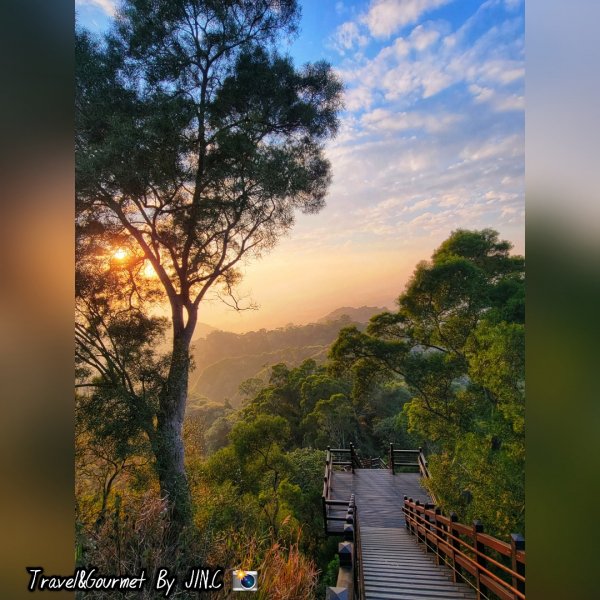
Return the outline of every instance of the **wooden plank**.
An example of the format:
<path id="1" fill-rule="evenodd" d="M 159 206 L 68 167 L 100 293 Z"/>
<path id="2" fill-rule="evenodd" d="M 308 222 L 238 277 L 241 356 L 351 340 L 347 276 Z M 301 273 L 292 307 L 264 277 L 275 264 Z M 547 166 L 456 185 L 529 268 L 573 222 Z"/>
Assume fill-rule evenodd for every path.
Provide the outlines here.
<path id="1" fill-rule="evenodd" d="M 361 546 L 363 558 L 363 569 L 365 588 L 365 600 L 390 599 L 432 600 L 445 598 L 449 600 L 458 599 L 474 599 L 475 595 L 466 585 L 453 583 L 449 568 L 438 566 L 424 553 L 404 527 L 367 527 L 363 525 L 365 514 L 365 510 L 361 514 Z M 360 496 L 356 495 L 356 502 L 359 507 Z"/>
<path id="2" fill-rule="evenodd" d="M 509 592 L 506 587 L 501 586 L 500 584 L 490 577 L 482 573 L 480 577 L 482 583 L 487 589 L 491 591 L 502 600 L 514 600 L 514 594 Z"/>
<path id="3" fill-rule="evenodd" d="M 487 547 L 492 549 L 505 556 L 511 556 L 511 548 L 510 544 L 497 539 L 489 535 L 483 533 L 478 535 L 478 540 L 483 543 Z"/>
<path id="4" fill-rule="evenodd" d="M 444 598 L 451 599 L 475 599 L 475 594 L 466 584 L 453 582 L 450 569 L 443 565 L 437 566 L 432 559 L 433 554 L 427 554 L 414 542 L 414 537 L 407 532 L 402 508 L 404 495 L 420 501 L 424 504 L 431 501 L 426 491 L 420 484 L 420 473 L 393 473 L 387 469 L 358 469 L 354 472 L 331 471 L 329 498 L 342 506 L 349 501 L 350 495 L 354 494 L 360 517 L 361 548 L 366 600 L 419 600 Z M 329 524 L 329 530 L 342 532 L 342 521 Z"/>

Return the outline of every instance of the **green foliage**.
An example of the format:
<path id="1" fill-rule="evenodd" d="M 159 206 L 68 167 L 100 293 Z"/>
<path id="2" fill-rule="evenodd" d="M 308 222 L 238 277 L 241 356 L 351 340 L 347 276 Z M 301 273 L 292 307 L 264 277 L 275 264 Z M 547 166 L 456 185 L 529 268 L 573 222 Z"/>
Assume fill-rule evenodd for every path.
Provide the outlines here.
<path id="1" fill-rule="evenodd" d="M 239 262 L 268 251 L 293 224 L 296 209 L 310 214 L 322 209 L 332 174 L 322 146 L 337 131 L 343 86 L 327 63 L 319 62 L 296 69 L 289 57 L 278 54 L 276 42 L 295 31 L 300 12 L 296 0 L 258 0 L 254 2 L 220 2 L 123 0 L 111 28 L 101 42 L 79 28 L 76 33 L 76 202 L 78 283 L 78 374 L 87 381 L 99 376 L 106 389 L 103 397 L 121 400 L 114 420 L 139 413 L 155 456 L 155 464 L 163 495 L 169 502 L 174 525 L 188 526 L 191 516 L 182 437 L 182 417 L 186 408 L 191 361 L 190 351 L 200 304 L 210 292 L 238 306 L 234 288 L 240 279 Z M 162 361 L 130 360 L 157 324 L 145 302 L 170 306 L 173 345 Z M 96 293 L 98 280 L 104 285 L 108 275 L 116 294 Z M 131 330 L 136 317 L 142 339 Z M 125 316 L 125 325 L 119 328 L 119 315 Z M 119 346 L 119 355 L 107 343 Z"/>
<path id="2" fill-rule="evenodd" d="M 524 501 L 523 486 L 524 449 L 524 258 L 509 255 L 510 243 L 499 240 L 497 232 L 487 229 L 480 231 L 457 230 L 433 253 L 431 261 L 419 263 L 398 303 L 398 311 L 374 316 L 364 333 L 353 327 L 344 328 L 331 350 L 331 371 L 337 375 L 348 374 L 353 378 L 353 395 L 356 400 L 381 380 L 405 384 L 411 399 L 403 405 L 402 413 L 409 432 L 435 453 L 431 459 L 433 478 L 428 484 L 443 505 L 461 513 L 462 518 L 483 517 L 492 531 L 507 533 L 510 528 L 523 530 Z M 376 432 L 387 431 L 392 422 L 386 421 L 377 425 Z"/>
<path id="3" fill-rule="evenodd" d="M 224 416 L 219 417 L 213 422 L 206 432 L 205 437 L 206 447 L 207 453 L 211 453 L 226 446 L 228 442 L 231 430 L 235 422 L 236 416 L 234 413 L 230 413 Z"/>
<path id="4" fill-rule="evenodd" d="M 309 447 L 324 449 L 328 445 L 347 447 L 351 441 L 368 456 L 384 455 L 391 440 L 410 440 L 405 419 L 397 419 L 390 421 L 388 429 L 375 427 L 383 419 L 397 416 L 410 396 L 407 387 L 396 382 L 392 383 L 376 376 L 361 386 L 354 385 L 348 376 L 336 373 L 327 364 L 319 368 L 311 359 L 292 369 L 284 365 L 272 366 L 269 383 L 252 398 L 240 412 L 240 419 L 254 419 L 257 415 L 264 414 L 281 416 L 288 422 L 291 432 L 286 448 Z M 349 330 L 342 330 L 341 337 Z"/>
<path id="5" fill-rule="evenodd" d="M 269 464 L 273 456 L 287 441 L 290 435 L 289 425 L 283 417 L 260 414 L 251 422 L 239 421 L 234 427 L 230 435 L 231 441 L 239 461 L 246 463 L 259 460 L 265 465 Z"/>
<path id="6" fill-rule="evenodd" d="M 323 582 L 324 586 L 336 587 L 337 583 L 337 579 L 340 566 L 339 555 L 336 555 L 328 564 L 323 578 Z"/>
<path id="7" fill-rule="evenodd" d="M 525 342 L 524 326 L 518 323 L 501 323 L 493 325 L 483 321 L 470 339 L 466 349 L 466 355 L 469 362 L 469 374 L 474 382 L 481 385 L 512 427 L 516 434 L 524 434 L 524 410 Z"/>
<path id="8" fill-rule="evenodd" d="M 326 399 L 319 400 L 314 409 L 305 419 L 306 427 L 311 430 L 311 437 L 317 447 L 325 447 L 329 445 L 336 447 L 345 447 L 349 444 L 351 439 L 356 439 L 357 421 L 351 399 L 343 394 L 335 394 Z"/>

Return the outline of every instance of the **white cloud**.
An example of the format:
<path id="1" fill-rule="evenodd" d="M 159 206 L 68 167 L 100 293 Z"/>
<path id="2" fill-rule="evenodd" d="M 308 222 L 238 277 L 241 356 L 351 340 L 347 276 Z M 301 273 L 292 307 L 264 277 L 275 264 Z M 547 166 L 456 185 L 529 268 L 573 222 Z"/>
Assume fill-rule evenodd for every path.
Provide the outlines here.
<path id="1" fill-rule="evenodd" d="M 509 157 L 522 156 L 524 149 L 522 143 L 522 136 L 515 134 L 499 138 L 491 139 L 487 139 L 482 142 L 476 141 L 468 144 L 460 154 L 460 158 L 470 162 L 500 157 L 509 158 Z"/>
<path id="2" fill-rule="evenodd" d="M 427 12 L 440 7 L 450 2 L 452 0 L 374 0 L 371 5 L 367 13 L 361 17 L 361 21 L 367 26 L 371 35 L 377 38 L 387 38 L 404 26 L 417 22 L 421 16 Z"/>
<path id="3" fill-rule="evenodd" d="M 511 95 L 500 98 L 496 101 L 495 107 L 498 112 L 519 111 L 523 111 L 525 108 L 525 99 L 523 95 L 511 94 Z"/>
<path id="4" fill-rule="evenodd" d="M 367 58 L 361 53 L 355 61 L 347 60 L 341 73 L 347 84 L 357 83 L 372 90 L 372 95 L 391 101 L 401 100 L 407 106 L 421 99 L 431 98 L 454 85 L 462 83 L 471 87 L 477 102 L 485 102 L 502 87 L 508 88 L 497 99 L 494 109 L 500 112 L 520 109 L 523 105 L 522 87 L 524 76 L 522 36 L 519 30 L 520 17 L 512 18 L 493 25 L 473 39 L 473 34 L 481 25 L 482 19 L 478 19 L 485 11 L 481 9 L 455 32 L 448 34 L 449 24 L 442 22 L 428 22 L 415 26 L 408 36 L 394 38 L 372 58 Z M 367 106 L 362 102 L 361 109 Z"/>
<path id="5" fill-rule="evenodd" d="M 116 13 L 116 6 L 117 0 L 76 0 L 75 4 L 81 6 L 86 5 L 95 6 L 99 8 L 104 11 L 107 15 L 112 16 Z"/>
<path id="6" fill-rule="evenodd" d="M 346 109 L 353 112 L 369 108 L 373 102 L 373 96 L 370 88 L 364 86 L 360 86 L 351 89 L 345 92 L 345 105 Z"/>
<path id="7" fill-rule="evenodd" d="M 523 65 L 520 61 L 496 59 L 492 59 L 487 61 L 480 65 L 477 75 L 486 81 L 507 85 L 517 81 L 523 79 L 525 74 Z"/>
<path id="8" fill-rule="evenodd" d="M 349 21 L 339 26 L 332 37 L 331 44 L 340 54 L 344 54 L 348 51 L 352 50 L 355 46 L 363 47 L 368 43 L 368 39 L 366 35 L 361 34 L 358 26 L 355 22 Z"/>
<path id="9" fill-rule="evenodd" d="M 413 46 L 417 51 L 422 52 L 437 41 L 440 37 L 439 31 L 432 29 L 426 29 L 423 25 L 419 25 L 414 28 L 409 37 Z"/>
<path id="10" fill-rule="evenodd" d="M 372 1 L 369 11 L 353 22 L 359 27 L 348 29 L 347 46 L 357 47 L 356 35 L 390 37 L 375 54 L 367 44 L 357 55 L 347 50 L 338 72 L 346 83 L 346 109 L 340 133 L 327 149 L 334 176 L 327 207 L 337 216 L 312 237 L 317 245 L 332 237 L 340 246 L 351 240 L 369 246 L 435 238 L 441 242 L 456 227 L 474 228 L 493 227 L 501 232 L 512 231 L 512 241 L 519 241 L 523 230 L 523 171 L 524 141 L 522 122 L 513 112 L 522 110 L 524 102 L 522 17 L 519 12 L 508 15 L 502 0 L 480 3 L 476 11 L 453 31 L 451 24 L 441 21 L 420 21 L 425 12 L 414 9 L 434 6 L 431 2 Z M 400 28 L 412 24 L 405 11 L 412 7 L 415 25 L 398 35 Z M 385 13 L 389 19 L 385 24 L 375 18 Z"/>
<path id="11" fill-rule="evenodd" d="M 469 91 L 473 94 L 475 103 L 488 103 L 495 112 L 523 111 L 525 107 L 525 100 L 523 95 L 515 93 L 507 94 L 501 91 L 487 87 L 483 87 L 476 84 L 469 85 Z"/>
<path id="12" fill-rule="evenodd" d="M 475 103 L 488 102 L 495 98 L 495 94 L 494 90 L 488 87 L 483 87 L 475 84 L 469 85 L 469 91 L 473 94 Z"/>
<path id="13" fill-rule="evenodd" d="M 361 124 L 368 129 L 383 134 L 415 129 L 420 130 L 424 130 L 430 133 L 439 133 L 446 130 L 462 119 L 459 115 L 451 114 L 407 112 L 395 112 L 388 109 L 378 108 L 366 114 L 361 118 Z"/>
<path id="14" fill-rule="evenodd" d="M 487 115 L 483 105 L 478 105 L 477 111 L 472 111 L 469 117 L 479 138 L 473 140 L 473 133 L 461 125 L 452 130 L 452 134 L 443 138 L 427 136 L 416 138 L 385 137 L 359 138 L 329 149 L 328 154 L 333 166 L 334 180 L 327 206 L 340 212 L 333 227 L 336 237 L 374 236 L 372 242 L 433 234 L 444 237 L 458 226 L 470 228 L 494 227 L 501 230 L 505 226 L 517 230 L 522 227 L 523 185 L 523 134 L 510 132 L 503 136 L 490 136 L 476 124 Z M 384 128 L 392 116 L 391 111 L 375 109 L 361 119 L 361 125 L 372 123 Z M 404 118 L 418 120 L 426 115 L 408 115 Z"/>
<path id="15" fill-rule="evenodd" d="M 521 5 L 522 4 L 522 0 L 505 0 L 504 2 L 507 9 L 508 10 L 514 10 L 518 9 Z"/>
<path id="16" fill-rule="evenodd" d="M 440 69 L 439 70 L 433 69 L 425 75 L 421 80 L 422 90 L 422 98 L 428 98 L 434 96 L 456 82 L 455 79 L 448 73 Z"/>
<path id="17" fill-rule="evenodd" d="M 368 10 L 353 21 L 348 21 L 339 26 L 331 37 L 330 46 L 343 55 L 355 47 L 364 47 L 370 42 L 369 36 L 378 39 L 386 39 L 404 27 L 417 22 L 423 14 L 447 4 L 453 0 L 372 0 Z M 439 35 L 433 30 L 428 30 L 417 27 L 412 42 L 412 46 L 420 51 L 426 48 L 438 39 Z M 406 47 L 398 49 L 401 53 Z M 340 14 L 337 3 L 336 10 Z"/>

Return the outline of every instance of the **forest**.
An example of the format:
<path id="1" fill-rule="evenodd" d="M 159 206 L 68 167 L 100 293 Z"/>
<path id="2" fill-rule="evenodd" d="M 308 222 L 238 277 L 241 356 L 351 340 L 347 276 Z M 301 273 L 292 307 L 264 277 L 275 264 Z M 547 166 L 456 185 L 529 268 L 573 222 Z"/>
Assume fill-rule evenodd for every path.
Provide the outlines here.
<path id="1" fill-rule="evenodd" d="M 424 483 L 444 511 L 455 511 L 461 520 L 481 519 L 491 535 L 524 532 L 524 339 L 525 263 L 495 229 L 456 229 L 398 285 L 395 309 L 376 311 L 367 324 L 342 318 L 296 328 L 240 335 L 213 331 L 205 344 L 195 339 L 205 305 L 219 301 L 236 311 L 246 308 L 238 288 L 247 264 L 265 257 L 292 228 L 299 213 L 313 219 L 323 208 L 334 175 L 325 145 L 338 135 L 345 90 L 339 72 L 323 59 L 297 66 L 280 45 L 298 32 L 301 8 L 296 0 L 213 1 L 187 0 L 123 0 L 108 32 L 101 38 L 78 26 L 76 33 L 76 220 L 75 353 L 76 563 L 110 575 L 133 574 L 144 568 L 151 579 L 164 567 L 183 581 L 193 565 L 256 570 L 260 573 L 259 599 L 282 600 L 321 598 L 337 574 L 336 538 L 325 536 L 320 508 L 325 448 L 355 446 L 364 457 L 384 456 L 391 442 L 398 448 L 425 448 L 432 477 Z M 235 381 L 203 396 L 196 385 L 213 365 L 220 375 Z M 227 354 L 232 343 L 239 344 L 239 356 Z M 192 594 L 180 588 L 172 596 L 183 598 Z M 227 597 L 228 588 L 205 597 Z M 351 302 L 341 292 L 338 306 Z M 86 597 L 104 597 L 102 592 L 87 592 Z"/>
<path id="2" fill-rule="evenodd" d="M 183 570 L 192 556 L 209 564 L 224 564 L 261 570 L 261 598 L 322 598 L 325 585 L 333 585 L 336 570 L 335 543 L 324 536 L 320 501 L 325 446 L 348 447 L 352 442 L 365 457 L 384 456 L 391 441 L 399 448 L 426 448 L 432 479 L 427 483 L 443 508 L 457 512 L 463 523 L 478 517 L 486 524 L 486 530 L 501 537 L 524 528 L 524 263 L 494 231 L 456 231 L 436 249 L 429 261 L 419 262 L 394 311 L 375 314 L 363 332 L 355 326 L 342 327 L 323 366 L 310 359 L 293 368 L 281 363 L 272 366 L 267 386 L 251 379 L 241 386 L 242 402 L 238 409 L 212 402 L 201 403 L 185 418 L 184 431 L 186 467 L 193 506 L 193 520 L 183 537 L 173 542 L 147 435 L 123 416 L 132 409 L 125 398 L 108 395 L 106 390 L 77 396 L 77 493 L 78 561 L 111 570 L 147 566 L 150 571 L 168 563 L 174 571 Z M 280 596 L 279 586 L 288 590 Z"/>
<path id="3" fill-rule="evenodd" d="M 190 378 L 188 408 L 195 398 L 202 397 L 220 403 L 229 402 L 238 407 L 242 397 L 239 387 L 246 379 L 258 379 L 264 382 L 268 380 L 270 366 L 281 362 L 297 367 L 304 359 L 313 358 L 319 364 L 324 362 L 329 348 L 342 326 L 353 324 L 363 329 L 371 316 L 386 309 L 365 306 L 359 308 L 343 307 L 311 323 L 302 326 L 292 324 L 272 330 L 263 329 L 239 334 L 219 330 L 210 332 L 207 336 L 193 340 L 191 354 L 196 367 Z"/>

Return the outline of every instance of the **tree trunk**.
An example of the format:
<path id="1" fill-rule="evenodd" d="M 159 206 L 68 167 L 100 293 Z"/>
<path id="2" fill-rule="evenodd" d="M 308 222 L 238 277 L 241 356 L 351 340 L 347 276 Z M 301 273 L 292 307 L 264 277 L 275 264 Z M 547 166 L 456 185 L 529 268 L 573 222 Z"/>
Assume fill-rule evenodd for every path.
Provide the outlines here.
<path id="1" fill-rule="evenodd" d="M 194 327 L 179 327 L 175 324 L 174 329 L 173 350 L 168 377 L 159 399 L 159 406 L 155 439 L 153 445 L 156 462 L 156 467 L 162 494 L 167 500 L 175 533 L 180 531 L 192 522 L 191 499 L 184 462 L 184 450 L 182 434 L 183 423 L 187 399 L 188 383 L 190 363 L 189 348 Z"/>

